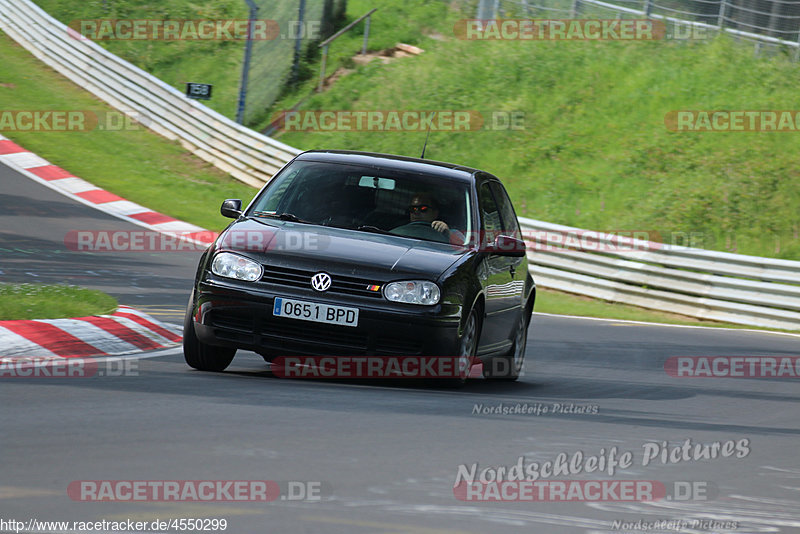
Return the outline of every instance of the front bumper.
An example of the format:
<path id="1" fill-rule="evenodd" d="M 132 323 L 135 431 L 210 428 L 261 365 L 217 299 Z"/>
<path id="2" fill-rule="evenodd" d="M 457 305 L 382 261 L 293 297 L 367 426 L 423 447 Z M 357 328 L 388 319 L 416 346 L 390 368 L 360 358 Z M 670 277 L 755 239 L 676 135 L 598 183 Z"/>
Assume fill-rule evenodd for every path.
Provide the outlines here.
<path id="1" fill-rule="evenodd" d="M 195 330 L 199 339 L 206 344 L 252 350 L 268 356 L 301 355 L 330 356 L 391 355 L 453 356 L 458 354 L 458 339 L 461 308 L 441 304 L 430 308 L 410 307 L 406 310 L 381 300 L 377 302 L 364 299 L 337 299 L 287 288 L 276 291 L 230 286 L 216 282 L 203 281 L 198 284 L 193 311 Z M 333 325 L 272 316 L 275 296 L 360 308 L 358 327 Z"/>

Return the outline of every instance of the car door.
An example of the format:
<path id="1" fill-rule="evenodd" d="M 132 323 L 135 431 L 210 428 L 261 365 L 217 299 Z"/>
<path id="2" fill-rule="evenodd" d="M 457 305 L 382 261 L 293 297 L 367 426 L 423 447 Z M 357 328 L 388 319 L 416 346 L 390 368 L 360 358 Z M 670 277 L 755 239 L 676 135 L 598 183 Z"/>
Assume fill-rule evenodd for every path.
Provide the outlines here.
<path id="1" fill-rule="evenodd" d="M 485 297 L 485 315 L 481 338 L 482 349 L 488 351 L 501 348 L 508 342 L 519 312 L 525 280 L 524 258 L 486 254 L 482 259 L 481 271 Z M 494 179 L 484 179 L 478 186 L 479 213 L 481 220 L 481 239 L 483 244 L 492 244 L 497 235 L 509 235 L 520 238 L 519 227 L 509 200 L 501 184 Z"/>
<path id="2" fill-rule="evenodd" d="M 525 284 L 528 276 L 527 267 L 527 259 L 523 257 L 512 257 L 506 256 L 504 266 L 509 270 L 512 280 L 505 285 L 504 293 L 508 299 L 507 303 L 510 316 L 508 325 L 508 338 L 513 339 L 518 314 L 525 305 L 524 298 Z M 502 222 L 503 234 L 522 240 L 523 238 L 519 223 L 510 198 L 502 184 L 496 180 L 491 180 L 490 187 L 499 209 Z"/>

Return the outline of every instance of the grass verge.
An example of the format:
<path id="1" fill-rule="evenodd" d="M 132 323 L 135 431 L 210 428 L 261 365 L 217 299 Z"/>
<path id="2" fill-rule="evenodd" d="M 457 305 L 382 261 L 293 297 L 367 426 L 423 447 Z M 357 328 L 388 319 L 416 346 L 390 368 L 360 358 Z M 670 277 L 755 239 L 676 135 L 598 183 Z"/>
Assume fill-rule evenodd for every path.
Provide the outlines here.
<path id="1" fill-rule="evenodd" d="M 29 284 L 0 284 L 0 320 L 41 319 L 54 319 L 109 314 L 114 312 L 118 306 L 115 298 L 102 292 L 73 286 Z"/>

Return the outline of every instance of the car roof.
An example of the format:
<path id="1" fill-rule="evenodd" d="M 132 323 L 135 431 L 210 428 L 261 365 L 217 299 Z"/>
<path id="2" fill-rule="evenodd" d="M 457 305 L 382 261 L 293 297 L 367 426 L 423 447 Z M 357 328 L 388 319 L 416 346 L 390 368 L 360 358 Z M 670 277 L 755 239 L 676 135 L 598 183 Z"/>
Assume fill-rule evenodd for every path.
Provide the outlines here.
<path id="1" fill-rule="evenodd" d="M 314 150 L 304 152 L 297 156 L 297 160 L 361 165 L 379 168 L 418 173 L 471 182 L 475 173 L 484 172 L 477 169 L 450 163 L 386 154 L 354 151 L 334 150 Z"/>

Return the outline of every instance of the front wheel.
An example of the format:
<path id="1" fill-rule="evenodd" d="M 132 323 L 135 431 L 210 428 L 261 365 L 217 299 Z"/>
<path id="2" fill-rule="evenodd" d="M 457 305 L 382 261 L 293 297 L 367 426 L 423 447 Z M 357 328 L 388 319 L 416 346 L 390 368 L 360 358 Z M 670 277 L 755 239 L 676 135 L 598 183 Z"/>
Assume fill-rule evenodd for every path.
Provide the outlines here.
<path id="1" fill-rule="evenodd" d="M 211 346 L 201 342 L 197 337 L 194 327 L 193 314 L 193 303 L 194 293 L 190 298 L 185 317 L 183 335 L 183 349 L 185 361 L 191 367 L 203 371 L 220 372 L 225 370 L 230 364 L 235 356 L 236 350 L 231 348 Z"/>
<path id="2" fill-rule="evenodd" d="M 517 324 L 514 343 L 508 353 L 500 357 L 493 358 L 488 365 L 484 365 L 484 369 L 483 373 L 485 378 L 494 380 L 515 381 L 519 378 L 523 370 L 527 343 L 527 335 L 529 323 L 526 314 L 526 309 L 522 310 L 518 319 Z"/>
<path id="3" fill-rule="evenodd" d="M 470 373 L 471 366 L 475 362 L 480 332 L 477 310 L 473 309 L 470 313 L 465 323 L 459 343 L 459 349 L 457 359 L 457 370 L 458 376 L 450 378 L 442 378 L 437 381 L 438 385 L 443 387 L 458 388 L 463 387 Z"/>

